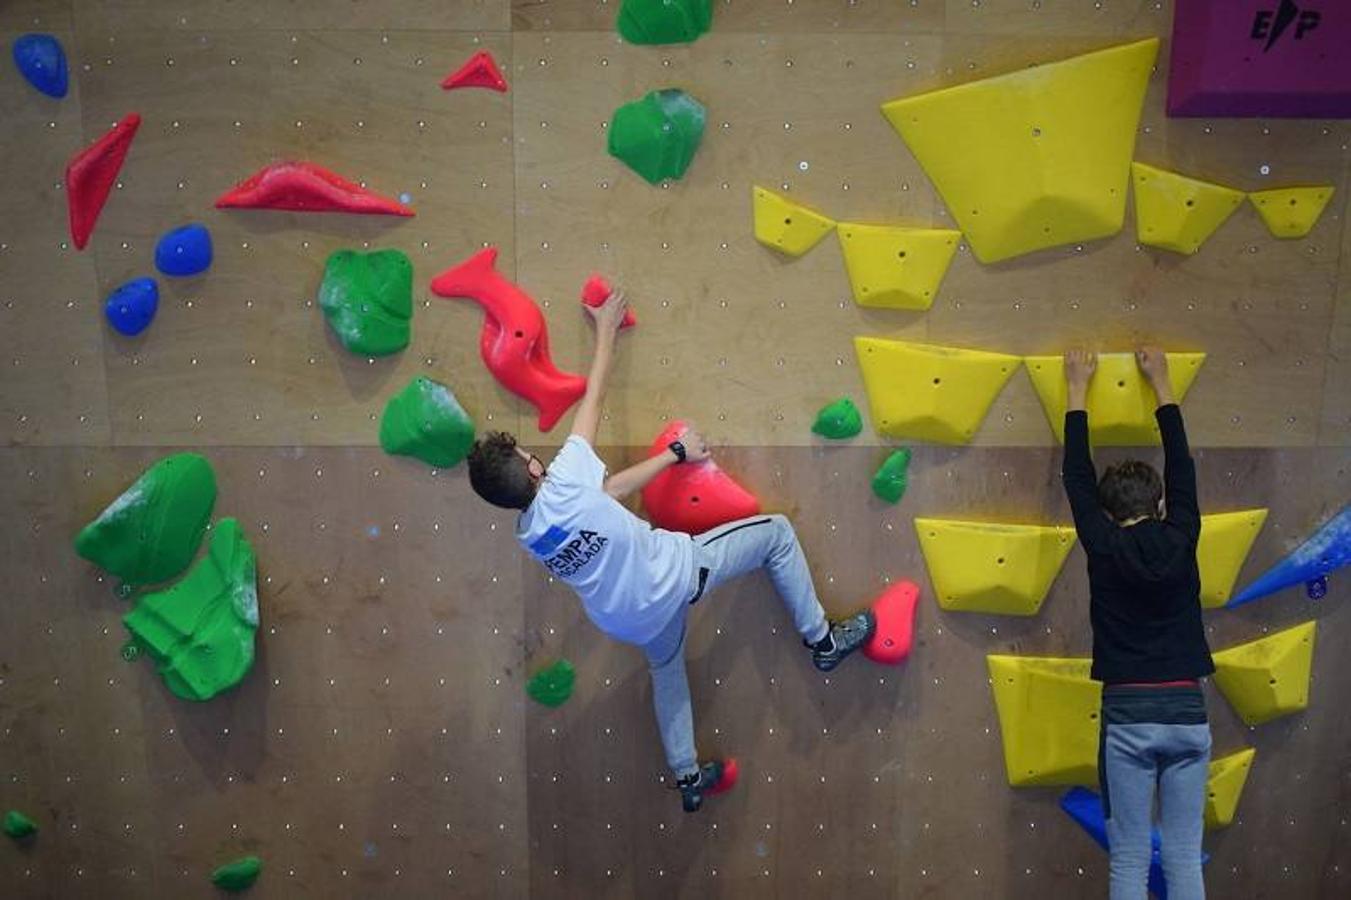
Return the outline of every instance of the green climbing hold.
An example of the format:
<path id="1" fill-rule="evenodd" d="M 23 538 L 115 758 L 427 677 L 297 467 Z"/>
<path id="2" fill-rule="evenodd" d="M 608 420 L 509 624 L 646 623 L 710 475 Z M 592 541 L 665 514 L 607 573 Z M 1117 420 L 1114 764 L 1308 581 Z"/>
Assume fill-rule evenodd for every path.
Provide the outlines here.
<path id="1" fill-rule="evenodd" d="M 123 621 L 136 642 L 153 658 L 170 691 L 186 700 L 205 701 L 239 682 L 254 663 L 254 637 L 259 623 L 254 552 L 235 518 L 225 518 L 216 523 L 206 556 L 179 582 L 166 590 L 144 595 Z"/>
<path id="2" fill-rule="evenodd" d="M 339 250 L 329 255 L 319 293 L 319 305 L 338 339 L 347 350 L 366 356 L 384 356 L 400 351 L 409 344 L 411 335 L 413 269 L 409 258 L 400 250 L 391 249 L 363 253 L 351 250 Z"/>
<path id="3" fill-rule="evenodd" d="M 618 16 L 617 28 L 623 38 L 633 44 L 665 44 L 693 42 L 710 28 L 712 19 L 712 0 L 624 0 Z"/>
<path id="4" fill-rule="evenodd" d="M 651 92 L 641 99 L 621 106 L 615 111 L 608 133 L 608 147 L 610 154 L 621 160 L 650 183 L 655 184 L 666 178 L 679 178 L 684 174 L 700 144 L 705 126 L 706 114 L 704 106 L 684 90 L 666 89 Z"/>
<path id="5" fill-rule="evenodd" d="M 812 429 L 812 432 L 827 438 L 838 440 L 852 438 L 861 432 L 863 425 L 860 411 L 850 398 L 842 397 L 820 409 Z"/>
<path id="6" fill-rule="evenodd" d="M 527 683 L 527 692 L 531 698 L 548 707 L 555 708 L 567 701 L 572 693 L 575 681 L 575 669 L 569 661 L 562 659 L 535 673 Z"/>
<path id="7" fill-rule="evenodd" d="M 262 862 L 258 856 L 246 856 L 221 866 L 215 870 L 211 876 L 212 883 L 226 891 L 235 892 L 241 891 L 251 886 L 256 880 L 261 872 Z"/>
<path id="8" fill-rule="evenodd" d="M 199 454 L 184 453 L 167 456 L 153 465 L 95 519 L 81 530 L 74 543 L 77 554 L 131 584 L 154 584 L 178 575 L 190 564 L 200 544 L 216 499 L 216 479 L 209 462 Z"/>
<path id="9" fill-rule="evenodd" d="M 39 827 L 32 820 L 22 813 L 16 810 L 9 810 L 5 815 L 2 826 L 5 834 L 16 841 L 27 838 L 37 833 Z"/>
<path id="10" fill-rule="evenodd" d="M 379 438 L 382 447 L 387 453 L 415 457 L 433 466 L 445 468 L 456 465 L 465 458 L 475 439 L 475 424 L 447 386 L 424 376 L 418 376 L 387 402 L 381 422 Z"/>
<path id="11" fill-rule="evenodd" d="M 900 500 L 906 491 L 908 484 L 908 467 L 911 457 L 911 449 L 903 448 L 893 452 L 884 462 L 872 479 L 872 491 L 882 500 L 894 504 Z"/>

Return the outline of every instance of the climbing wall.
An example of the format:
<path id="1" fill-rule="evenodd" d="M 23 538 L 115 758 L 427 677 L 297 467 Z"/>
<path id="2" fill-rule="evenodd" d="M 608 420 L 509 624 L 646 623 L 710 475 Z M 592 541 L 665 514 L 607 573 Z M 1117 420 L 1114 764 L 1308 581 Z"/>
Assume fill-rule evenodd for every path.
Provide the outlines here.
<path id="1" fill-rule="evenodd" d="M 1165 119 L 1170 3 L 1151 0 L 762 0 L 715 0 L 713 30 L 689 46 L 633 47 L 613 31 L 618 0 L 317 3 L 12 0 L 0 6 L 0 40 L 34 30 L 59 36 L 71 63 L 70 95 L 44 98 L 0 60 L 0 503 L 11 515 L 0 535 L 0 809 L 23 809 L 42 829 L 32 843 L 0 845 L 0 877 L 13 897 L 211 897 L 210 870 L 246 853 L 264 858 L 257 897 L 628 897 L 632 896 L 1097 897 L 1105 893 L 1106 855 L 1057 808 L 1057 789 L 1008 787 L 985 655 L 1083 656 L 1090 650 L 1082 550 L 1075 549 L 1034 618 L 940 611 L 914 534 L 914 516 L 1064 524 L 1055 439 L 1026 371 L 1015 371 L 966 449 L 915 445 L 909 492 L 895 508 L 875 500 L 867 484 L 891 443 L 873 430 L 852 343 L 861 334 L 1021 354 L 1053 354 L 1078 341 L 1121 351 L 1142 338 L 1209 355 L 1184 404 L 1200 470 L 1203 510 L 1271 509 L 1238 580 L 1251 582 L 1351 498 L 1351 228 L 1351 128 L 1345 121 Z M 755 576 L 703 600 L 691 621 L 690 670 L 702 750 L 740 759 L 743 784 L 690 818 L 667 789 L 639 653 L 601 638 L 567 592 L 516 550 L 509 519 L 474 498 L 461 468 L 438 470 L 381 452 L 376 436 L 383 403 L 417 374 L 444 380 L 483 427 L 509 428 L 544 456 L 561 437 L 537 432 L 534 410 L 498 386 L 479 359 L 480 308 L 430 294 L 431 277 L 489 244 L 500 249 L 498 267 L 540 301 L 561 368 L 582 370 L 591 340 L 577 294 L 593 271 L 627 285 L 641 324 L 622 341 L 600 443 L 612 468 L 637 459 L 669 418 L 690 417 L 705 425 L 724 469 L 796 523 L 828 608 L 843 614 L 901 578 L 922 586 L 912 658 L 897 669 L 854 660 L 827 678 L 812 669 L 766 581 Z M 878 108 L 890 100 L 1148 36 L 1164 39 L 1141 115 L 1134 158 L 1246 191 L 1311 183 L 1336 185 L 1333 199 L 1307 238 L 1278 242 L 1245 204 L 1191 258 L 1137 245 L 1130 205 L 1122 233 L 986 266 L 962 243 L 927 312 L 857 307 L 835 238 L 790 262 L 753 240 L 750 190 L 760 184 L 843 221 L 956 227 L 933 185 Z M 1253 746 L 1258 752 L 1233 825 L 1206 838 L 1212 897 L 1340 897 L 1351 894 L 1351 727 L 1338 702 L 1350 689 L 1351 601 L 1343 574 L 1317 602 L 1298 588 L 1206 619 L 1216 650 L 1317 618 L 1309 709 L 1251 729 L 1209 688 L 1217 756 Z M 238 688 L 203 705 L 172 697 L 146 660 L 126 663 L 117 582 L 73 554 L 73 535 L 156 458 L 187 448 L 210 458 L 221 490 L 215 516 L 237 516 L 258 553 L 258 662 Z M 403 250 L 414 263 L 413 343 L 400 354 L 368 359 L 345 352 L 322 318 L 315 295 L 327 256 L 339 248 Z M 650 186 L 605 152 L 614 108 L 662 86 L 685 88 L 709 110 L 703 145 L 682 180 Z M 413 219 L 212 209 L 214 198 L 269 161 L 308 158 L 415 208 Z M 216 261 L 204 276 L 161 280 L 160 313 L 145 334 L 128 339 L 106 327 L 101 301 L 115 286 L 151 270 L 156 237 L 192 220 L 212 229 Z M 76 252 L 66 229 L 65 161 L 132 110 L 145 119 L 87 250 Z M 845 393 L 866 410 L 863 435 L 829 448 L 808 431 L 817 408 Z M 525 679 L 560 655 L 577 665 L 577 693 L 556 711 L 527 700 Z M 511 90 L 442 92 L 439 81 L 479 49 L 499 60 Z"/>

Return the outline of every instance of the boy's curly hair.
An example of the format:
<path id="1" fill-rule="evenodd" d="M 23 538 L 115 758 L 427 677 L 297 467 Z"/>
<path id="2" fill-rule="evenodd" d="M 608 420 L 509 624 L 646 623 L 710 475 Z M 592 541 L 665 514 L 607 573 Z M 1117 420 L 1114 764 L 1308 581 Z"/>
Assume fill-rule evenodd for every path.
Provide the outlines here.
<path id="1" fill-rule="evenodd" d="M 475 492 L 486 501 L 501 508 L 525 510 L 534 499 L 536 487 L 525 462 L 516 451 L 517 443 L 515 437 L 509 433 L 492 431 L 487 433 L 474 443 L 467 457 L 470 483 Z"/>
<path id="2" fill-rule="evenodd" d="M 1162 481 L 1157 471 L 1149 464 L 1136 460 L 1127 460 L 1107 468 L 1100 480 L 1098 488 L 1099 501 L 1106 512 L 1116 521 L 1120 522 L 1139 517 L 1158 517 L 1162 491 Z"/>

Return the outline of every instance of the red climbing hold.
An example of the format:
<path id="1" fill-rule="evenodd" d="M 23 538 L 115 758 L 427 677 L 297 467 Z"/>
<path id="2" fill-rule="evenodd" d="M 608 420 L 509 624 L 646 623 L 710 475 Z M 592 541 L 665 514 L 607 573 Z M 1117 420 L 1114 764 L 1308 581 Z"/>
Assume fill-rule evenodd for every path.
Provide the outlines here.
<path id="1" fill-rule="evenodd" d="M 595 274 L 588 279 L 582 288 L 581 297 L 583 303 L 591 307 L 600 307 L 608 299 L 613 289 L 603 276 Z M 620 327 L 627 328 L 636 325 L 636 318 L 633 310 L 631 306 L 626 311 Z"/>
<path id="2" fill-rule="evenodd" d="M 722 760 L 722 772 L 721 777 L 715 785 L 702 791 L 708 795 L 717 795 L 724 794 L 732 790 L 739 780 L 739 766 L 736 759 L 730 757 Z"/>
<path id="3" fill-rule="evenodd" d="M 440 85 L 447 90 L 459 88 L 478 87 L 504 92 L 508 91 L 508 85 L 493 57 L 486 51 L 478 51 L 462 66 L 443 80 Z"/>
<path id="4" fill-rule="evenodd" d="M 503 386 L 537 406 L 539 431 L 548 432 L 567 410 L 585 394 L 586 378 L 557 370 L 550 356 L 547 326 L 538 305 L 515 284 L 496 271 L 497 248 L 488 247 L 464 262 L 439 274 L 431 283 L 431 290 L 440 296 L 466 298 L 476 301 L 484 308 L 485 316 L 480 338 L 481 355 L 488 368 Z"/>
<path id="5" fill-rule="evenodd" d="M 652 523 L 660 528 L 691 534 L 699 534 L 731 521 L 756 515 L 761 511 L 758 500 L 718 467 L 712 460 L 681 464 L 670 467 L 655 477 L 642 491 L 643 505 Z M 658 455 L 683 433 L 687 423 L 678 420 L 673 422 L 656 438 L 649 451 L 649 457 Z"/>
<path id="6" fill-rule="evenodd" d="M 77 250 L 86 246 L 110 191 L 116 180 L 141 121 L 140 114 L 130 113 L 95 143 L 78 153 L 67 165 L 65 177 L 71 238 Z"/>
<path id="7" fill-rule="evenodd" d="M 920 590 L 914 582 L 901 581 L 891 585 L 874 601 L 872 609 L 876 619 L 876 629 L 863 648 L 864 655 L 876 662 L 895 666 L 905 660 L 911 650 L 915 612 Z"/>
<path id="8" fill-rule="evenodd" d="M 309 212 L 339 212 L 390 215 L 409 217 L 416 215 L 411 208 L 390 198 L 384 197 L 346 180 L 324 167 L 305 161 L 287 161 L 266 166 L 218 198 L 215 204 L 216 208 L 257 208 Z"/>

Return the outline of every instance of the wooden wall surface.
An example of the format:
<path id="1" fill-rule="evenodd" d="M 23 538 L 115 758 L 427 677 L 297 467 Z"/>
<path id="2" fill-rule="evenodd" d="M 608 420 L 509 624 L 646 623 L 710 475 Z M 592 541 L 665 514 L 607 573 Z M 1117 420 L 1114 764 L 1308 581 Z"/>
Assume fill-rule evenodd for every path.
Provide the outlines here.
<path id="1" fill-rule="evenodd" d="M 1057 448 L 1026 374 L 1013 377 L 969 448 L 916 447 L 910 492 L 894 509 L 871 498 L 867 481 L 886 450 L 869 429 L 851 445 L 825 448 L 807 431 L 817 407 L 843 393 L 864 400 L 850 339 L 866 333 L 1031 354 L 1090 340 L 1120 350 L 1143 338 L 1210 354 L 1186 404 L 1207 510 L 1271 507 L 1240 581 L 1262 572 L 1351 497 L 1351 227 L 1351 125 L 1336 121 L 1170 120 L 1163 115 L 1171 2 L 1075 0 L 717 0 L 714 30 L 690 47 L 628 47 L 612 31 L 617 2 L 516 0 L 0 2 L 0 39 L 46 30 L 62 38 L 72 65 L 71 95 L 52 102 L 0 65 L 0 435 L 0 563 L 9 595 L 0 605 L 0 809 L 26 809 L 44 828 L 33 847 L 0 846 L 6 897 L 210 897 L 206 872 L 242 852 L 265 857 L 257 897 L 770 897 L 1096 897 L 1105 894 L 1106 858 L 1056 807 L 1057 791 L 1008 788 L 983 655 L 1088 653 L 1083 554 L 1075 550 L 1039 616 L 1024 620 L 942 613 L 935 605 L 910 521 L 917 515 L 1063 523 Z M 375 436 L 384 400 L 416 373 L 444 379 L 480 421 L 550 449 L 529 408 L 497 386 L 478 358 L 478 309 L 429 294 L 430 277 L 485 245 L 544 307 L 559 364 L 582 369 L 591 338 L 575 302 L 585 276 L 600 270 L 629 285 L 642 325 L 624 339 L 600 444 L 613 468 L 635 458 L 668 417 L 704 422 L 726 468 L 796 524 L 828 607 L 840 613 L 864 604 L 890 580 L 912 578 L 924 587 L 913 659 L 894 671 L 854 661 L 827 679 L 812 670 L 765 580 L 751 577 L 702 603 L 692 625 L 690 668 L 702 749 L 740 758 L 744 785 L 691 818 L 659 784 L 663 768 L 640 654 L 601 638 L 568 595 L 515 549 L 510 520 L 475 500 L 463 475 L 383 455 Z M 1136 246 L 1132 212 L 1118 236 L 984 267 L 963 247 L 928 313 L 856 308 L 834 239 L 790 264 L 751 237 L 750 185 L 773 186 L 840 219 L 950 225 L 937 193 L 877 109 L 886 100 L 1148 35 L 1166 39 L 1141 122 L 1136 158 L 1245 189 L 1327 181 L 1339 192 L 1308 239 L 1278 243 L 1245 207 L 1191 259 Z M 169 696 L 148 662 L 125 664 L 116 585 L 72 554 L 71 536 L 154 459 L 180 448 L 206 453 L 220 477 L 219 515 L 238 515 L 258 551 L 262 616 L 257 667 L 235 692 L 199 707 Z M 1212 897 L 1342 897 L 1351 893 L 1351 728 L 1338 703 L 1351 689 L 1351 615 L 1344 578 L 1318 603 L 1291 592 L 1206 621 L 1216 649 L 1315 616 L 1320 622 L 1309 711 L 1251 730 L 1211 691 L 1216 751 L 1259 750 L 1236 823 L 1207 839 Z M 339 247 L 399 247 L 415 262 L 413 345 L 389 360 L 353 358 L 335 342 L 313 301 L 326 256 Z M 277 158 L 311 158 L 387 194 L 409 193 L 418 217 L 403 221 L 211 209 L 218 193 Z M 709 107 L 706 140 L 683 181 L 651 188 L 605 153 L 605 126 L 616 105 L 667 85 L 687 88 Z M 162 283 L 161 313 L 144 336 L 123 339 L 101 321 L 102 298 L 125 279 L 150 273 L 156 236 L 189 220 L 211 227 L 217 260 L 206 276 Z M 69 246 L 62 178 L 67 158 L 133 109 L 146 119 L 88 249 Z M 511 81 L 511 93 L 441 92 L 437 82 L 475 49 L 490 49 Z M 559 655 L 578 665 L 578 694 L 556 712 L 525 699 L 527 674 Z"/>

